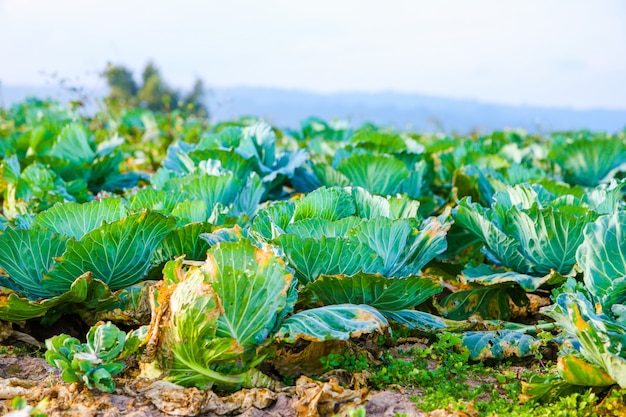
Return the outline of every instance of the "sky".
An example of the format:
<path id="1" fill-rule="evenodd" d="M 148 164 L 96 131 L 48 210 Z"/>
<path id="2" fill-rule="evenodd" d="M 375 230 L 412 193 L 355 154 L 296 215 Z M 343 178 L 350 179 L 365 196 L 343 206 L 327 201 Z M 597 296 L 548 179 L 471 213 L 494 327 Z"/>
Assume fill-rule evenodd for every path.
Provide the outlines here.
<path id="1" fill-rule="evenodd" d="M 49 85 L 64 77 L 72 85 L 94 88 L 105 86 L 98 76 L 108 62 L 126 65 L 138 75 L 148 60 L 153 60 L 171 85 L 187 89 L 198 76 L 210 87 L 256 86 L 295 89 L 324 93 L 356 91 L 414 93 L 505 104 L 556 107 L 626 109 L 626 2 L 619 0 L 439 0 L 435 1 L 395 0 L 378 1 L 366 0 L 231 0 L 227 1 L 157 0 L 0 0 L 0 82 L 4 85 Z"/>

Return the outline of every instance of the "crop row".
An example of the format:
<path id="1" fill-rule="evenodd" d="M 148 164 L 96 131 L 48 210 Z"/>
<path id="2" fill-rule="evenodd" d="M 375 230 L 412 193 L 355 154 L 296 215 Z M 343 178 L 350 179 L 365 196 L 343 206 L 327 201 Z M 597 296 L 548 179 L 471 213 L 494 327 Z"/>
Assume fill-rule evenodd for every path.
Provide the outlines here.
<path id="1" fill-rule="evenodd" d="M 473 360 L 533 354 L 541 343 L 536 330 L 553 326 L 545 321 L 520 321 L 516 309 L 529 307 L 532 297 L 551 295 L 551 304 L 541 310 L 562 332 L 561 341 L 568 346 L 559 362 L 559 378 L 530 385 L 527 393 L 538 397 L 576 385 L 626 387 L 626 216 L 622 177 L 626 159 L 626 133 L 564 132 L 538 137 L 515 131 L 463 137 L 407 133 L 366 125 L 354 130 L 341 123 L 307 119 L 297 131 L 282 131 L 251 118 L 217 125 L 179 111 L 163 114 L 140 109 L 104 110 L 89 118 L 57 104 L 32 100 L 0 112 L 1 212 L 0 219 L 0 321 L 37 320 L 49 326 L 66 314 L 76 314 L 93 327 L 84 344 L 64 334 L 48 340 L 48 360 L 63 369 L 67 381 L 79 380 L 108 392 L 113 389 L 112 377 L 124 368 L 120 360 L 142 348 L 145 377 L 163 376 L 181 385 L 228 388 L 274 385 L 274 381 L 256 369 L 275 344 L 344 339 L 399 326 L 424 334 L 458 330 Z M 129 335 L 103 320 L 137 327 Z"/>

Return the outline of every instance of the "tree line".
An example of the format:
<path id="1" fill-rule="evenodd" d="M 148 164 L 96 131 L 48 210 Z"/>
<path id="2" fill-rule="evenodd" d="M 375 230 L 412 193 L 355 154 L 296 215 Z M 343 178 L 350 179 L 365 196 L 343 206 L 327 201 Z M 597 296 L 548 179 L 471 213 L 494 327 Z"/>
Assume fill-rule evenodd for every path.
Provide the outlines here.
<path id="1" fill-rule="evenodd" d="M 203 101 L 206 95 L 205 87 L 202 79 L 197 79 L 189 92 L 185 93 L 173 88 L 166 83 L 160 71 L 153 62 L 148 62 L 141 75 L 141 82 L 137 82 L 129 69 L 121 65 L 109 64 L 102 74 L 106 81 L 110 90 L 107 98 L 110 102 L 122 105 L 143 107 L 155 111 L 172 111 L 178 109 L 183 109 L 199 115 L 209 116 L 208 110 Z"/>

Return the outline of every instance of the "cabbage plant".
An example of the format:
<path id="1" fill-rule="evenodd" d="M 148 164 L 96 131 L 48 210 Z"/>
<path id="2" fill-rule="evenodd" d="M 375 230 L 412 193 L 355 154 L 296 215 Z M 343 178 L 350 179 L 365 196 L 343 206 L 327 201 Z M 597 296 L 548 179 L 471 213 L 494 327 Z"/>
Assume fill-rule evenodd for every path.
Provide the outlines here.
<path id="1" fill-rule="evenodd" d="M 348 121 L 342 120 L 333 120 L 328 122 L 322 119 L 315 117 L 309 117 L 301 122 L 299 130 L 288 130 L 287 133 L 314 154 L 330 154 L 334 153 L 336 149 L 352 135 L 353 131 Z"/>
<path id="2" fill-rule="evenodd" d="M 620 199 L 623 182 L 597 188 L 576 196 L 566 193 L 570 190 L 566 187 L 552 185 L 551 190 L 540 184 L 510 186 L 494 193 L 490 207 L 486 208 L 465 198 L 460 201 L 455 214 L 456 224 L 466 229 L 482 241 L 484 254 L 492 264 L 468 265 L 459 277 L 473 288 L 453 293 L 444 300 L 442 312 L 452 319 L 463 319 L 477 313 L 484 318 L 508 318 L 510 314 L 509 299 L 521 307 L 526 306 L 528 302 L 525 292 L 532 292 L 547 284 L 556 284 L 564 281 L 563 275 L 575 274 L 576 252 L 584 238 L 583 231 L 585 226 L 595 220 L 600 214 L 612 212 L 623 204 Z"/>
<path id="3" fill-rule="evenodd" d="M 131 206 L 135 209 L 140 208 L 150 208 L 178 218 L 181 225 L 190 222 L 207 221 L 214 224 L 230 224 L 240 221 L 244 223 L 254 216 L 265 194 L 265 188 L 258 174 L 252 172 L 245 174 L 239 174 L 224 167 L 220 160 L 210 160 L 201 161 L 197 166 L 192 163 L 186 170 L 173 170 L 161 167 L 151 178 L 152 187 L 128 193 L 127 197 Z"/>
<path id="4" fill-rule="evenodd" d="M 259 386 L 272 387 L 274 382 L 255 368 L 266 356 L 264 349 L 274 340 L 292 342 L 301 339 L 313 341 L 336 339 L 344 340 L 364 333 L 383 330 L 388 322 L 376 309 L 366 305 L 344 304 L 305 310 L 292 314 L 297 297 L 297 283 L 290 268 L 268 247 L 258 248 L 245 238 L 234 242 L 219 242 L 208 250 L 206 261 L 184 269 L 182 260 L 172 261 L 166 266 L 164 280 L 155 290 L 153 318 L 149 332 L 150 341 L 144 361 L 149 365 L 147 375 L 163 374 L 166 379 L 184 386 L 213 387 L 228 389 Z"/>
<path id="5" fill-rule="evenodd" d="M 89 330 L 86 336 L 86 343 L 81 343 L 78 339 L 64 334 L 58 335 L 46 340 L 46 349 L 45 358 L 48 363 L 61 370 L 61 376 L 64 382 L 81 382 L 91 389 L 96 388 L 103 392 L 112 393 L 115 388 L 114 376 L 122 372 L 127 366 L 122 360 L 135 353 L 145 336 L 146 326 L 126 333 L 110 323 L 100 323 Z"/>
<path id="6" fill-rule="evenodd" d="M 0 277 L 0 285 L 7 299 L 0 307 L 0 319 L 14 321 L 43 316 L 50 310 L 50 320 L 56 319 L 64 311 L 58 307 L 65 304 L 80 304 L 93 308 L 98 307 L 103 308 L 114 298 L 112 292 L 134 285 L 143 279 L 152 267 L 155 253 L 161 242 L 175 227 L 175 220 L 154 212 L 142 211 L 128 215 L 120 200 L 108 199 L 84 204 L 71 203 L 57 206 L 35 217 L 29 229 L 10 228 L 0 235 L 0 266 L 6 273 Z"/>
<path id="7" fill-rule="evenodd" d="M 484 242 L 486 255 L 496 263 L 522 274 L 544 275 L 553 270 L 562 274 L 569 274 L 575 263 L 575 253 L 583 239 L 583 229 L 586 224 L 595 220 L 598 214 L 580 199 L 570 195 L 558 196 L 551 193 L 542 186 L 534 183 L 534 185 L 517 185 L 495 193 L 490 208 L 485 208 L 467 198 L 460 201 L 455 217 L 456 222 L 480 238 Z"/>
<path id="8" fill-rule="evenodd" d="M 281 196 L 283 185 L 293 176 L 295 169 L 306 161 L 307 155 L 304 150 L 298 149 L 291 151 L 284 150 L 277 147 L 278 140 L 276 134 L 270 125 L 261 121 L 245 127 L 229 126 L 218 132 L 206 132 L 195 145 L 185 142 L 177 142 L 168 148 L 162 169 L 184 175 L 194 172 L 200 163 L 217 163 L 226 170 L 232 172 L 235 177 L 241 179 L 249 178 L 254 172 L 263 185 L 263 196 L 270 195 Z"/>
<path id="9" fill-rule="evenodd" d="M 576 258 L 583 272 L 583 283 L 578 283 L 571 279 L 554 294 L 554 304 L 541 311 L 555 320 L 557 325 L 564 331 L 568 347 L 560 357 L 557 367 L 561 380 L 530 384 L 525 390 L 529 396 L 547 396 L 554 392 L 565 392 L 569 386 L 608 386 L 617 384 L 622 388 L 626 388 L 626 241 L 624 237 L 626 230 L 626 212 L 622 211 L 599 217 L 596 221 L 587 225 L 584 231 L 584 241 L 577 251 Z"/>
<path id="10" fill-rule="evenodd" d="M 431 191 L 432 169 L 424 155 L 424 147 L 407 135 L 363 129 L 358 131 L 331 156 L 312 158 L 312 163 L 299 169 L 293 185 L 300 191 L 311 191 L 321 186 L 330 187 L 360 187 L 373 194 L 385 196 L 404 194 L 413 199 L 419 199 L 422 203 L 421 211 L 429 214 L 441 203 Z"/>
<path id="11" fill-rule="evenodd" d="M 571 183 L 589 187 L 594 187 L 613 178 L 616 172 L 624 167 L 626 163 L 626 138 L 623 133 L 609 135 L 601 133 L 591 134 L 587 132 L 581 132 L 575 135 L 564 136 L 559 134 L 553 136 L 554 143 L 549 156 L 557 164 L 561 171 L 564 180 Z"/>
<path id="12" fill-rule="evenodd" d="M 55 203 L 72 201 L 83 202 L 92 200 L 97 193 L 103 191 L 112 191 L 134 187 L 141 180 L 147 178 L 145 174 L 138 172 L 122 172 L 120 168 L 127 155 L 119 147 L 125 142 L 117 136 L 97 143 L 95 138 L 82 123 L 65 121 L 50 131 L 40 125 L 25 132 L 13 147 L 7 147 L 2 158 L 3 177 L 0 181 L 0 189 L 5 189 L 3 206 L 5 217 L 12 221 L 17 215 L 34 214 L 52 207 Z"/>
<path id="13" fill-rule="evenodd" d="M 298 280 L 305 288 L 300 300 L 310 305 L 329 305 L 345 303 L 367 304 L 377 308 L 387 317 L 412 327 L 427 331 L 445 326 L 441 319 L 412 309 L 428 300 L 443 288 L 429 277 L 420 276 L 425 265 L 446 249 L 446 233 L 451 224 L 447 213 L 422 220 L 418 213 L 418 202 L 403 196 L 388 198 L 373 195 L 361 188 L 322 187 L 299 199 L 276 203 L 261 211 L 250 227 L 251 235 L 257 235 L 281 248 L 289 265 L 295 269 Z"/>
<path id="14" fill-rule="evenodd" d="M 271 127 L 263 122 L 246 127 L 229 127 L 217 133 L 205 133 L 197 145 L 180 141 L 170 146 L 162 166 L 151 178 L 151 187 L 127 193 L 128 204 L 132 209 L 149 208 L 177 218 L 179 226 L 194 222 L 207 222 L 218 225 L 244 224 L 256 214 L 260 202 L 273 192 L 281 195 L 283 183 L 292 175 L 296 167 L 307 157 L 301 149 L 293 152 L 277 152 L 276 147 L 277 138 Z"/>

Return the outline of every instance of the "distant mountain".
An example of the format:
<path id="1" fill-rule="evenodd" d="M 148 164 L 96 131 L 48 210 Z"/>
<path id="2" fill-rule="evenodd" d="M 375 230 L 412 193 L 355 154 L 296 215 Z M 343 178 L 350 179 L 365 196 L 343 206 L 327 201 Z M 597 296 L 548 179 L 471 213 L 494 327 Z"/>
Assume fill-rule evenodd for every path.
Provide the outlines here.
<path id="1" fill-rule="evenodd" d="M 317 116 L 323 119 L 341 118 L 350 120 L 355 127 L 368 121 L 381 125 L 388 125 L 403 129 L 411 128 L 420 131 L 438 131 L 466 133 L 475 130 L 489 131 L 507 128 L 522 128 L 534 132 L 581 129 L 616 131 L 626 128 L 626 110 L 616 110 L 598 109 L 578 110 L 563 108 L 548 108 L 524 106 L 511 106 L 422 95 L 387 92 L 375 93 L 344 93 L 324 94 L 276 89 L 247 87 L 216 89 L 211 100 L 216 119 L 226 119 L 247 115 L 260 116 L 279 126 L 297 126 L 300 121 L 310 116 Z"/>
<path id="2" fill-rule="evenodd" d="M 366 122 L 405 129 L 467 133 L 474 130 L 487 131 L 509 128 L 522 128 L 532 132 L 546 132 L 560 130 L 590 129 L 615 132 L 626 128 L 626 110 L 549 108 L 492 104 L 471 100 L 462 100 L 414 94 L 404 94 L 391 92 L 369 93 L 340 93 L 326 94 L 270 88 L 238 87 L 234 88 L 215 88 L 207 98 L 214 120 L 226 120 L 248 115 L 258 116 L 280 127 L 297 127 L 301 121 L 310 116 L 315 116 L 328 120 L 336 118 L 349 120 L 354 127 Z M 26 87 L 0 86 L 0 105 L 6 106 L 21 100 L 30 95 L 53 98 L 62 101 L 87 98 L 87 103 L 95 110 L 99 98 L 105 95 L 105 91 L 85 91 L 78 93 L 51 87 Z"/>

